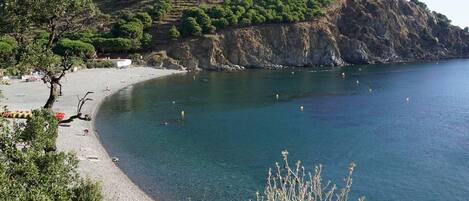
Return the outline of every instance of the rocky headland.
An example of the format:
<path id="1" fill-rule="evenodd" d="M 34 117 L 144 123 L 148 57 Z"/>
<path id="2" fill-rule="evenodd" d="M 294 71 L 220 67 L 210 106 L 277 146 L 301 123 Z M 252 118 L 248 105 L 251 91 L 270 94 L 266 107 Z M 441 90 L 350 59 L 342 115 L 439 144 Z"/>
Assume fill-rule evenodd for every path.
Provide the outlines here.
<path id="1" fill-rule="evenodd" d="M 287 23 L 265 24 L 256 26 L 232 28 L 220 31 L 215 34 L 202 37 L 189 38 L 173 42 L 166 47 L 164 56 L 169 63 L 186 67 L 191 70 L 237 70 L 247 68 L 279 68 L 287 66 L 301 67 L 322 66 L 342 66 L 358 64 L 392 63 L 422 61 L 464 57 L 469 57 L 469 33 L 459 27 L 451 25 L 446 19 L 417 4 L 404 0 L 337 0 L 327 8 L 326 16 L 316 20 L 294 23 Z"/>

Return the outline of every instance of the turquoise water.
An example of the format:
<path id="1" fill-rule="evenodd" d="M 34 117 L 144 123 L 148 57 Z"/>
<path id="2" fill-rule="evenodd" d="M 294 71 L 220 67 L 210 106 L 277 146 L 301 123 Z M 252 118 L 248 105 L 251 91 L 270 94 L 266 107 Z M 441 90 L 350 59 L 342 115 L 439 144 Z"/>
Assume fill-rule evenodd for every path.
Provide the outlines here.
<path id="1" fill-rule="evenodd" d="M 216 72 L 195 74 L 181 75 L 149 81 L 129 87 L 106 99 L 98 114 L 96 125 L 104 144 L 110 155 L 120 157 L 119 165 L 129 177 L 154 198 L 165 201 L 182 200 L 247 200 L 255 197 L 255 191 L 262 189 L 268 168 L 281 159 L 280 152 L 287 148 L 292 160 L 301 160 L 307 168 L 322 163 L 324 167 L 324 178 L 340 184 L 350 162 L 357 163 L 352 192 L 352 199 L 364 194 L 368 200 L 404 201 L 465 200 L 469 199 L 469 60 L 453 60 L 439 63 L 359 66 L 333 70 L 301 69 L 275 71 L 259 70 L 231 73 Z M 185 120 L 181 122 L 181 110 L 185 110 Z M 344 80 L 341 75 L 342 71 L 347 74 Z M 300 105 L 305 107 L 303 113 L 299 109 Z M 274 97 L 279 93 L 279 101 Z"/>

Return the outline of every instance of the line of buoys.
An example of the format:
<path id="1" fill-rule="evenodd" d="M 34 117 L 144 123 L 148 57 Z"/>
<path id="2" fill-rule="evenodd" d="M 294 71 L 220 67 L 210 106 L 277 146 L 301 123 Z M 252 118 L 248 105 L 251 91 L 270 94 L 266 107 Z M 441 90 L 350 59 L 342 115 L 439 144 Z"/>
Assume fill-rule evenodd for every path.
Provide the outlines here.
<path id="1" fill-rule="evenodd" d="M 7 118 L 28 119 L 33 117 L 33 113 L 30 111 L 18 111 L 12 112 L 6 111 L 8 112 L 2 112 L 1 115 L 2 117 Z M 62 113 L 58 112 L 60 113 L 55 113 L 54 116 L 57 120 L 61 120 L 64 119 L 65 115 L 66 114 Z"/>

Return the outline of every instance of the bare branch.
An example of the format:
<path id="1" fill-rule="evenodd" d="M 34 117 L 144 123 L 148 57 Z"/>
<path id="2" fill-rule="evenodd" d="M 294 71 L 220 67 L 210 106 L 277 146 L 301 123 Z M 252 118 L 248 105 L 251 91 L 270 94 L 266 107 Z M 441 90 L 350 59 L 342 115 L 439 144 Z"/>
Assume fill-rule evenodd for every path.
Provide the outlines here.
<path id="1" fill-rule="evenodd" d="M 77 114 L 74 115 L 65 120 L 60 121 L 59 123 L 68 123 L 72 122 L 77 119 L 86 121 L 90 121 L 92 120 L 90 115 L 89 114 L 83 115 L 82 110 L 83 106 L 85 105 L 87 101 L 92 101 L 93 99 L 86 97 L 89 95 L 95 93 L 93 92 L 87 92 L 82 98 L 78 98 L 77 110 Z"/>

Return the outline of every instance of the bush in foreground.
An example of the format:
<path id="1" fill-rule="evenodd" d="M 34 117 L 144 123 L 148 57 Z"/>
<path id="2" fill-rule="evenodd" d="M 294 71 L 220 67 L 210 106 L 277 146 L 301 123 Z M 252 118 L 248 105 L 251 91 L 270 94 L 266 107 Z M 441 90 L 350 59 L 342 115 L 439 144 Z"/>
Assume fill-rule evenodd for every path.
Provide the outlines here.
<path id="1" fill-rule="evenodd" d="M 83 201 L 97 201 L 102 200 L 101 190 L 100 185 L 91 181 L 80 178 L 76 170 L 78 161 L 73 154 L 56 151 L 55 146 L 58 128 L 58 122 L 49 110 L 40 110 L 33 113 L 33 118 L 27 120 L 26 124 L 13 125 L 5 119 L 0 119 L 0 200 L 60 200 Z"/>
<path id="2" fill-rule="evenodd" d="M 336 185 L 329 182 L 325 185 L 322 182 L 321 174 L 322 172 L 322 166 L 316 166 L 313 173 L 306 171 L 299 160 L 294 167 L 289 167 L 288 154 L 287 150 L 282 152 L 284 162 L 284 166 L 282 167 L 276 162 L 276 170 L 274 173 L 271 168 L 268 173 L 267 184 L 263 193 L 257 193 L 257 201 L 347 201 L 349 192 L 350 192 L 352 184 L 352 176 L 355 165 L 351 164 L 349 167 L 348 174 L 344 181 L 345 181 L 345 186 L 339 190 Z M 364 196 L 358 200 L 361 201 L 365 201 Z"/>

